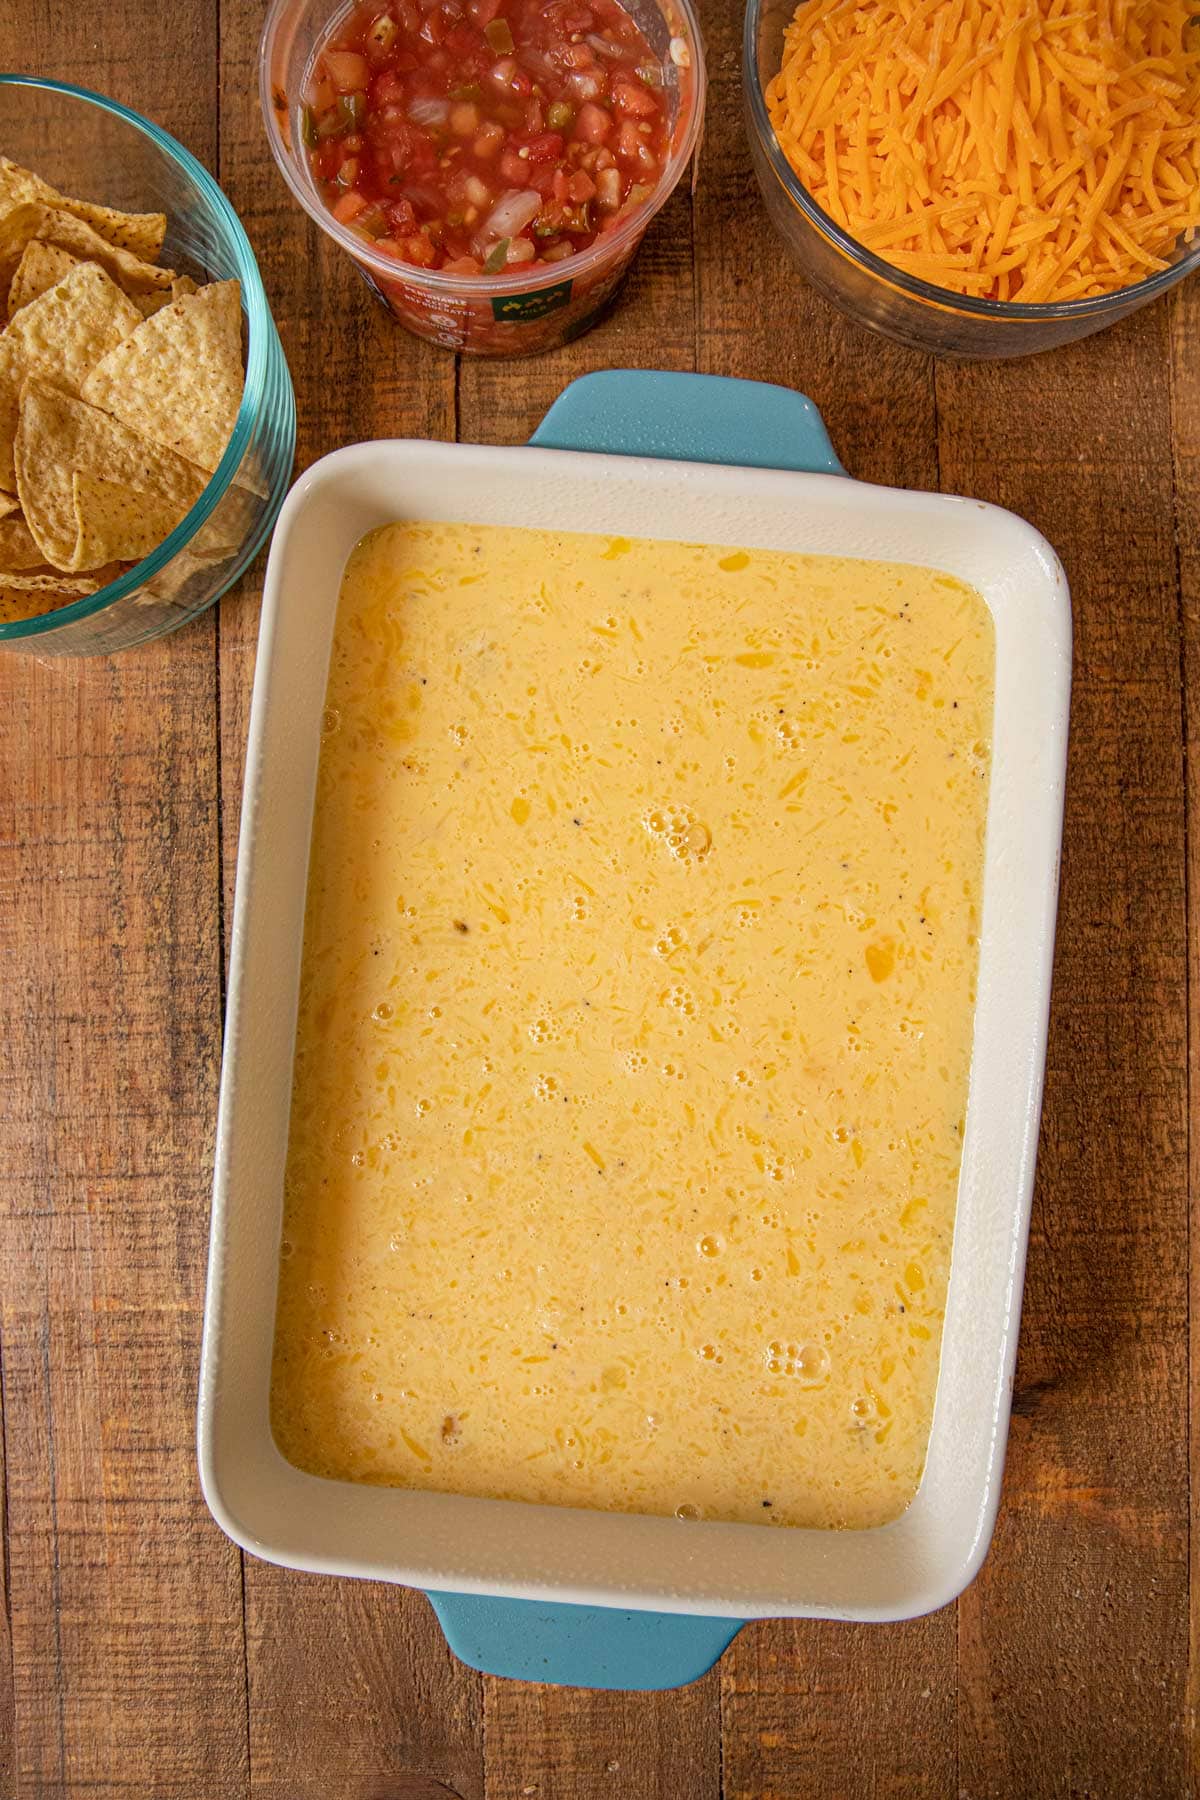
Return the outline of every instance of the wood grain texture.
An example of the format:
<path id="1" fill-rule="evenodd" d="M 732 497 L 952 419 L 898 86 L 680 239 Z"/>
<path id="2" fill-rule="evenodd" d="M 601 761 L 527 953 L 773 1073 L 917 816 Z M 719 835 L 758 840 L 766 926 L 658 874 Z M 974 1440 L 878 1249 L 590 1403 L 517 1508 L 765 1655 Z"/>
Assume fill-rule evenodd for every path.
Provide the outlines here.
<path id="1" fill-rule="evenodd" d="M 1200 291 L 1194 281 L 1175 292 L 1169 304 L 1170 362 L 1175 488 L 1175 524 L 1184 651 L 1184 671 L 1188 841 L 1189 1075 L 1192 1094 L 1200 1087 L 1200 937 L 1196 930 L 1194 909 L 1200 892 L 1200 768 L 1194 748 L 1200 728 Z M 1190 1243 L 1189 1369 L 1190 1393 L 1191 1544 L 1195 1545 L 1200 1527 L 1200 1485 L 1194 1474 L 1200 1467 L 1200 1234 L 1193 1232 Z M 1200 1787 L 1200 1582 L 1192 1579 L 1188 1677 L 1184 1724 L 1193 1794 Z M 1192 1195 L 1200 1192 L 1200 1132 L 1193 1127 L 1189 1134 L 1189 1184 Z"/>
<path id="2" fill-rule="evenodd" d="M 686 1688 L 666 1693 L 630 1694 L 576 1690 L 485 1678 L 486 1800 L 690 1800 L 722 1800 L 718 1675 L 714 1673 Z"/>
<path id="3" fill-rule="evenodd" d="M 1056 1793 L 1150 1796 L 1185 1792 L 1183 1724 L 1187 1602 L 1187 945 L 1179 620 L 1173 531 L 1167 313 L 1162 307 L 1050 358 L 939 370 L 940 461 L 945 485 L 1009 506 L 1043 530 L 1061 553 L 1073 591 L 1076 661 L 1058 950 L 1045 1108 L 1008 1472 L 997 1540 L 981 1577 L 960 1603 L 960 1786 L 968 1796 Z"/>
<path id="4" fill-rule="evenodd" d="M 298 390 L 301 467 L 342 443 L 389 434 L 521 443 L 571 376 L 605 365 L 692 368 L 792 384 L 818 401 L 844 463 L 859 478 L 996 499 L 1038 523 L 1065 558 L 1076 604 L 1076 682 L 1062 912 L 1044 1130 L 1008 1473 L 994 1552 L 960 1606 L 898 1628 L 778 1621 L 744 1630 L 715 1675 L 673 1695 L 590 1694 L 482 1679 L 453 1660 L 421 1595 L 299 1575 L 239 1557 L 207 1517 L 195 1484 L 192 1423 L 221 1006 L 262 563 L 208 620 L 114 662 L 52 665 L 0 657 L 0 1478 L 5 1528 L 0 1539 L 0 1800 L 129 1795 L 159 1800 L 852 1800 L 860 1796 L 1153 1799 L 1195 1792 L 1200 1611 L 1188 1642 L 1188 1067 L 1199 1039 L 1196 920 L 1199 771 L 1184 755 L 1200 706 L 1200 283 L 1090 344 L 1017 365 L 938 366 L 844 321 L 791 275 L 754 190 L 740 119 L 739 7 L 707 0 L 711 108 L 696 193 L 678 192 L 654 224 L 613 317 L 564 351 L 516 364 L 456 361 L 395 329 L 343 258 L 298 212 L 266 157 L 253 83 L 261 0 L 180 0 L 167 31 L 149 0 L 95 13 L 23 0 L 0 17 L 0 62 L 85 82 L 151 114 L 215 168 L 251 234 Z M 1200 1253 L 1193 1252 L 1192 1345 L 1200 1354 Z M 1192 1467 L 1200 1453 L 1200 1395 L 1193 1378 Z"/>
<path id="5" fill-rule="evenodd" d="M 244 1791 L 245 1709 L 237 1554 L 212 1529 L 195 1478 L 194 1402 L 213 1114 L 219 1049 L 215 802 L 216 759 L 211 626 L 110 662 L 70 666 L 7 658 L 0 676 L 0 890 L 4 895 L 0 1038 L 7 1048 L 0 1101 L 0 1328 L 3 1332 L 12 1677 L 16 1713 L 15 1794 L 125 1794 L 152 1768 L 157 1796 L 235 1796 Z"/>

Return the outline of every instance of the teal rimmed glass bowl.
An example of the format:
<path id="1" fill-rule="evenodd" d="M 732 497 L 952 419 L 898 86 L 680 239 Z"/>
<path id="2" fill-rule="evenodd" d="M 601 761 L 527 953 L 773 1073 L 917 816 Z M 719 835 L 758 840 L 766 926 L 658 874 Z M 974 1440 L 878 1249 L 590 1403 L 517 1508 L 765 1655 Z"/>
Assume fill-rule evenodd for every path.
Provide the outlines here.
<path id="1" fill-rule="evenodd" d="M 245 572 L 271 531 L 290 479 L 295 447 L 295 404 L 288 370 L 250 243 L 230 203 L 201 164 L 165 131 L 110 99 L 70 85 L 23 75 L 0 73 L 0 150 L 67 193 L 131 211 L 163 211 L 169 220 L 161 261 L 200 280 L 239 279 L 247 350 L 245 388 L 235 428 L 220 464 L 190 512 L 154 552 L 95 594 L 38 616 L 0 623 L 0 649 L 44 655 L 106 654 L 172 631 L 212 605 Z"/>

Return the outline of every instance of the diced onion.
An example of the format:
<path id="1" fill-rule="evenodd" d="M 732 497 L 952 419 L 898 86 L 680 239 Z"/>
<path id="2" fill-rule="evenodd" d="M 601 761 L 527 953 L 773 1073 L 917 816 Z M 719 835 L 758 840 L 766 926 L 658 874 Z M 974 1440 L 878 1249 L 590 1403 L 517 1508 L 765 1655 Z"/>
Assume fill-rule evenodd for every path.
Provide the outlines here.
<path id="1" fill-rule="evenodd" d="M 411 100 L 406 108 L 410 118 L 416 123 L 429 126 L 443 124 L 449 119 L 449 103 L 444 99 L 429 97 L 422 97 Z"/>
<path id="2" fill-rule="evenodd" d="M 541 195 L 534 189 L 513 189 L 502 194 L 480 227 L 476 237 L 480 243 L 487 243 L 498 239 L 515 237 L 526 228 L 541 209 L 543 202 Z"/>
<path id="3" fill-rule="evenodd" d="M 671 60 L 678 68 L 689 68 L 691 63 L 690 50 L 685 40 L 678 37 L 670 39 L 669 50 Z"/>
<path id="4" fill-rule="evenodd" d="M 604 80 L 603 76 L 593 71 L 581 70 L 571 70 L 566 77 L 566 81 L 573 94 L 579 99 L 585 101 L 594 100 L 603 92 Z"/>
<path id="5" fill-rule="evenodd" d="M 586 42 L 597 54 L 608 60 L 618 60 L 628 57 L 631 53 L 630 48 L 594 33 L 587 35 Z"/>

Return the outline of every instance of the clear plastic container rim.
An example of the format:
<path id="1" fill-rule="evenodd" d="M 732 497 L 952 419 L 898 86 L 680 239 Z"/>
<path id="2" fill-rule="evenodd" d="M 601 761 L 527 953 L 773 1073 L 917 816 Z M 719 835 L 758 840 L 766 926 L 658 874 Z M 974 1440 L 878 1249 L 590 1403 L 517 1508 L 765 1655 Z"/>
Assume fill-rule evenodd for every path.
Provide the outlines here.
<path id="1" fill-rule="evenodd" d="M 0 86 L 33 88 L 89 103 L 133 128 L 178 166 L 222 220 L 231 238 L 248 317 L 248 351 L 243 394 L 234 430 L 220 463 L 190 511 L 154 551 L 116 580 L 93 594 L 45 614 L 0 624 L 0 643 L 45 634 L 87 619 L 127 596 L 160 572 L 188 544 L 230 487 L 248 444 L 265 396 L 273 321 L 251 246 L 236 212 L 212 176 L 194 156 L 162 128 L 114 100 L 78 86 L 40 77 L 4 72 L 0 74 Z"/>
<path id="2" fill-rule="evenodd" d="M 699 22 L 689 0 L 661 0 L 660 11 L 677 16 L 690 53 L 691 114 L 650 198 L 626 221 L 588 247 L 550 266 L 519 274 L 516 268 L 493 275 L 449 275 L 379 255 L 360 237 L 335 220 L 314 189 L 303 180 L 280 127 L 270 66 L 280 29 L 296 8 L 297 0 L 272 0 L 260 39 L 259 60 L 260 101 L 271 152 L 293 196 L 315 223 L 377 277 L 446 297 L 489 298 L 537 290 L 583 276 L 642 236 L 651 220 L 674 191 L 698 142 L 705 110 L 706 66 Z M 334 24 L 342 8 L 331 5 L 329 23 Z M 296 104 L 293 96 L 289 101 L 289 114 Z"/>
<path id="3" fill-rule="evenodd" d="M 928 283 L 893 266 L 858 242 L 816 203 L 787 161 L 772 126 L 758 72 L 758 32 L 762 0 L 749 0 L 745 15 L 743 41 L 743 88 L 756 136 L 781 186 L 808 221 L 850 260 L 881 281 L 931 307 L 956 312 L 984 322 L 1029 324 L 1094 318 L 1140 306 L 1160 295 L 1200 264 L 1200 235 L 1183 259 L 1143 280 L 1102 295 L 1056 303 L 987 300 Z"/>

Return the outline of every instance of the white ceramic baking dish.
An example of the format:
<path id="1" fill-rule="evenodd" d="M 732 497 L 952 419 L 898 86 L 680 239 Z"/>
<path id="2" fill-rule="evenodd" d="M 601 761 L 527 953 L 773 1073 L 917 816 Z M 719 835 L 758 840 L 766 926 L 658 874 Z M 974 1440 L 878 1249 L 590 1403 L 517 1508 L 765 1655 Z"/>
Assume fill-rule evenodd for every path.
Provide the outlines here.
<path id="1" fill-rule="evenodd" d="M 893 1621 L 941 1607 L 969 1583 L 985 1555 L 996 1511 L 1006 1438 L 1041 1099 L 1057 888 L 1070 677 L 1070 610 L 1064 574 L 1047 542 L 1014 515 L 970 500 L 871 487 L 844 476 L 810 402 L 778 388 L 692 376 L 607 371 L 569 387 L 527 448 L 382 441 L 344 449 L 320 461 L 296 484 L 279 517 L 267 571 L 240 839 L 199 1410 L 199 1452 L 204 1493 L 219 1524 L 245 1549 L 280 1564 L 431 1589 L 451 1643 L 469 1662 L 501 1672 L 614 1686 L 669 1686 L 703 1672 L 744 1620 L 776 1614 Z M 996 621 L 996 693 L 975 1039 L 940 1377 L 925 1477 L 908 1512 L 884 1529 L 841 1533 L 598 1513 L 320 1480 L 286 1463 L 270 1436 L 269 1392 L 282 1196 L 311 819 L 328 657 L 340 579 L 349 551 L 370 528 L 404 517 L 561 528 L 914 562 L 946 570 L 980 589 Z"/>

